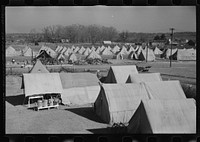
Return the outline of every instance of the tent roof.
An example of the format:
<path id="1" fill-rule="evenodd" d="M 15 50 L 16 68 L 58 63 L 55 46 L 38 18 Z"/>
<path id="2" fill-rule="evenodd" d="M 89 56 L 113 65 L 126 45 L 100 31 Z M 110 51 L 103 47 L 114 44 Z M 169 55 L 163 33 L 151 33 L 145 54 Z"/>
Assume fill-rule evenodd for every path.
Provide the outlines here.
<path id="1" fill-rule="evenodd" d="M 185 93 L 184 92 L 179 81 L 175 80 L 171 81 L 166 81 L 145 82 L 145 87 L 150 95 L 152 97 L 150 98 L 157 99 L 186 99 Z"/>
<path id="2" fill-rule="evenodd" d="M 60 73 L 60 77 L 62 84 L 62 85 L 64 89 L 71 88 L 79 87 L 94 86 L 99 85 L 98 81 L 99 83 L 99 81 L 96 75 L 91 73 Z"/>
<path id="3" fill-rule="evenodd" d="M 182 100 L 142 100 L 142 101 L 138 109 L 140 111 L 137 111 L 131 119 L 129 123 L 128 130 L 128 132 L 133 133 L 133 132 L 136 127 L 137 124 L 140 131 L 140 133 L 196 133 L 196 108 L 195 101 L 192 99 L 184 99 Z M 139 119 L 139 121 L 135 120 Z M 140 123 L 136 124 L 136 122 Z"/>
<path id="4" fill-rule="evenodd" d="M 62 93 L 62 86 L 60 78 L 58 73 L 36 73 L 32 74 L 32 73 L 30 74 L 23 74 L 23 80 L 22 78 L 23 85 L 22 85 L 25 91 L 25 96 L 29 96 L 42 94 L 55 93 Z"/>
<path id="5" fill-rule="evenodd" d="M 112 55 L 114 54 L 110 51 L 112 50 L 110 50 L 106 47 L 102 50 L 101 54 L 104 55 Z"/>
<path id="6" fill-rule="evenodd" d="M 30 71 L 30 73 L 49 73 L 49 72 L 46 68 L 41 62 L 40 60 L 37 60 L 35 64 Z"/>
<path id="7" fill-rule="evenodd" d="M 127 80 L 129 75 L 131 74 L 138 73 L 137 69 L 135 65 L 125 65 L 123 66 L 111 66 L 106 79 L 106 83 L 125 83 Z"/>
<path id="8" fill-rule="evenodd" d="M 129 75 L 129 77 L 127 81 L 127 83 L 134 83 L 147 82 L 162 81 L 162 79 L 160 75 L 160 73 L 141 73 L 137 74 L 133 74 Z"/>

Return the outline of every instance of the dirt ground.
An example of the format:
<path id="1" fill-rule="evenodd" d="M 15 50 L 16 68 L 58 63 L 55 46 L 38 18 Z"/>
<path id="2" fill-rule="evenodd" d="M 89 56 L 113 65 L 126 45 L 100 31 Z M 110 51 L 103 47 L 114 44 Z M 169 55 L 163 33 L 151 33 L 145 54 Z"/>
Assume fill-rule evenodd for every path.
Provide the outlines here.
<path id="1" fill-rule="evenodd" d="M 99 133 L 106 133 L 110 132 L 107 124 L 106 124 L 94 113 L 93 108 L 89 105 L 83 106 L 79 108 L 73 107 L 62 106 L 58 109 L 43 110 L 39 111 L 35 111 L 27 109 L 27 107 L 23 105 L 25 98 L 23 94 L 23 90 L 19 88 L 21 88 L 21 83 L 22 81 L 20 76 L 10 76 L 6 76 L 6 88 L 5 105 L 6 109 L 5 118 L 6 134 L 24 134 L 29 133 L 33 134 L 56 133 L 60 134 L 63 133 L 80 133 L 88 134 Z M 136 62 L 128 60 L 120 60 L 122 61 L 110 60 L 115 64 L 137 64 L 141 66 L 151 66 L 149 72 L 160 72 L 163 79 L 166 80 L 173 79 L 177 79 L 182 82 L 191 84 L 196 85 L 196 62 L 172 62 L 172 68 L 169 68 L 169 62 Z M 76 66 L 72 68 L 79 69 L 91 69 L 95 70 L 100 69 L 102 74 L 106 75 L 109 68 L 112 64 L 97 66 L 98 65 Z"/>

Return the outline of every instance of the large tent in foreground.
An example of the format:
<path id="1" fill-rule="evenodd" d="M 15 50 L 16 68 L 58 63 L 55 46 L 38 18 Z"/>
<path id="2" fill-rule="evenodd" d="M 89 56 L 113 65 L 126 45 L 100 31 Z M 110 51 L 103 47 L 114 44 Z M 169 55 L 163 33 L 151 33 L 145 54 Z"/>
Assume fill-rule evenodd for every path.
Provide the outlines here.
<path id="1" fill-rule="evenodd" d="M 137 74 L 133 74 L 129 75 L 128 79 L 127 79 L 126 83 L 134 83 L 147 82 L 162 81 L 162 77 L 161 79 L 160 73 L 141 73 Z"/>
<path id="2" fill-rule="evenodd" d="M 117 123 L 121 123 L 119 122 L 126 124 L 130 119 L 131 118 L 138 107 L 140 103 L 141 99 L 149 99 L 148 95 L 143 84 L 139 84 L 135 83 L 136 84 L 103 84 L 101 88 L 101 90 L 98 96 L 94 105 L 94 108 L 97 115 L 103 120 L 107 123 L 112 124 Z"/>
<path id="3" fill-rule="evenodd" d="M 62 86 L 59 74 L 57 73 L 32 73 L 30 74 L 23 74 L 22 81 L 22 89 L 24 89 L 24 92 L 26 97 L 29 96 L 45 94 L 53 94 L 53 93 L 57 94 L 61 94 L 62 92 Z"/>
<path id="4" fill-rule="evenodd" d="M 60 73 L 60 78 L 62 83 L 63 91 L 61 95 L 63 104 L 74 105 L 82 105 L 92 103 L 94 103 L 97 97 L 100 90 L 99 81 L 96 75 L 91 73 Z"/>
<path id="5" fill-rule="evenodd" d="M 138 74 L 138 73 L 137 69 L 135 65 L 127 65 L 123 66 L 111 66 L 109 70 L 108 74 L 106 78 L 105 83 L 125 83 L 127 80 L 129 75 L 132 74 L 136 74 L 134 73 Z"/>
<path id="6" fill-rule="evenodd" d="M 30 73 L 49 73 L 49 72 L 46 68 L 41 62 L 40 60 L 37 60 L 33 67 L 32 68 L 29 72 Z"/>
<path id="7" fill-rule="evenodd" d="M 141 133 L 150 134 L 167 134 L 172 133 L 170 134 L 179 133 L 196 133 L 196 109 L 195 100 L 193 99 L 183 99 L 181 100 L 142 100 L 137 110 L 129 122 L 128 128 L 127 128 L 129 133 L 136 133 L 143 134 Z"/>

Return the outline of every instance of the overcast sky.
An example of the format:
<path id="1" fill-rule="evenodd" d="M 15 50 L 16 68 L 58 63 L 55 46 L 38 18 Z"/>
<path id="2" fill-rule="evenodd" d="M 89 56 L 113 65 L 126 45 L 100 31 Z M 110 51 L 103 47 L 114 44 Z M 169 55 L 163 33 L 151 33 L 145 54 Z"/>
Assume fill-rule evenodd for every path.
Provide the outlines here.
<path id="1" fill-rule="evenodd" d="M 154 6 L 148 7 L 147 6 L 141 7 L 137 6 L 133 7 L 124 7 L 114 6 L 110 7 L 106 6 L 76 7 L 40 7 L 6 7 L 5 19 L 6 33 L 28 33 L 32 29 L 41 30 L 43 27 L 51 25 L 63 25 L 80 24 L 85 25 L 96 24 L 104 26 L 111 26 L 115 27 L 118 31 L 127 30 L 130 32 L 169 32 L 169 27 L 174 27 L 176 32 L 187 31 L 196 31 L 196 8 L 193 6 L 163 6 L 158 7 Z"/>

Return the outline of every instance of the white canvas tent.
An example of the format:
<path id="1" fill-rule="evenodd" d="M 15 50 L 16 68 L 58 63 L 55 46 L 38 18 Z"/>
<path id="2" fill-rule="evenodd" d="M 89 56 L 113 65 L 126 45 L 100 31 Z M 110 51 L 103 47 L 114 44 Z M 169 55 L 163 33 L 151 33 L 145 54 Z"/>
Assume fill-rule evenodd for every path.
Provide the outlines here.
<path id="1" fill-rule="evenodd" d="M 192 49 L 194 50 L 188 49 L 183 50 L 185 49 L 179 49 L 176 51 L 177 52 L 173 54 L 172 59 L 176 60 L 185 61 L 189 61 L 196 60 L 196 50 Z"/>
<path id="2" fill-rule="evenodd" d="M 154 53 L 155 55 L 159 55 L 163 53 L 158 47 L 155 47 L 154 49 Z"/>
<path id="3" fill-rule="evenodd" d="M 6 57 L 13 56 L 18 56 L 19 55 L 15 49 L 11 46 L 9 46 L 6 50 Z"/>
<path id="4" fill-rule="evenodd" d="M 169 49 L 166 49 L 163 53 L 162 55 L 161 53 L 161 57 L 163 57 L 167 59 L 169 59 L 171 55 L 171 49 L 167 48 Z M 174 49 L 172 49 L 172 56 L 176 53 L 178 49 L 176 48 Z"/>
<path id="5" fill-rule="evenodd" d="M 110 124 L 117 123 L 121 123 L 119 122 L 126 124 L 130 119 L 131 118 L 138 107 L 140 103 L 141 99 L 148 99 L 148 93 L 147 93 L 143 84 L 138 84 L 134 83 L 136 84 L 103 84 L 101 88 L 101 90 L 95 102 L 94 107 L 96 114 L 103 120 L 107 123 Z"/>
<path id="6" fill-rule="evenodd" d="M 101 53 L 101 55 L 112 55 L 114 54 L 110 51 L 112 50 L 109 50 L 106 46 Z"/>
<path id="7" fill-rule="evenodd" d="M 46 68 L 41 62 L 40 60 L 37 60 L 33 67 L 32 68 L 29 72 L 30 73 L 49 73 L 49 72 Z"/>
<path id="8" fill-rule="evenodd" d="M 92 103 L 94 103 L 97 97 L 100 90 L 99 81 L 96 75 L 91 73 L 60 73 L 60 78 L 62 83 L 63 91 L 61 95 L 62 99 L 62 102 L 65 104 L 72 105 L 70 104 L 77 105 L 82 105 Z"/>
<path id="9" fill-rule="evenodd" d="M 84 54 L 82 53 L 86 50 L 85 49 L 82 45 L 81 47 L 78 51 L 79 54 Z"/>
<path id="10" fill-rule="evenodd" d="M 63 89 L 62 90 L 62 86 L 59 74 L 57 73 L 32 73 L 30 74 L 23 74 L 22 81 L 22 89 L 24 89 L 25 95 L 26 97 L 29 96 L 45 94 L 50 94 L 54 93 L 61 94 Z"/>
<path id="11" fill-rule="evenodd" d="M 126 65 L 122 66 L 111 66 L 109 70 L 108 74 L 106 78 L 105 83 L 125 83 L 127 80 L 129 75 L 132 74 L 136 74 L 134 73 L 138 74 L 138 73 L 137 69 L 135 65 Z"/>
<path id="12" fill-rule="evenodd" d="M 72 61 L 73 62 L 77 61 L 77 58 L 75 54 L 73 53 L 69 56 L 68 60 Z"/>
<path id="13" fill-rule="evenodd" d="M 155 61 L 155 56 L 152 49 L 148 49 L 148 51 L 146 51 L 147 49 L 146 50 L 142 50 L 139 55 L 138 58 L 138 59 L 144 61 L 142 60 L 146 60 L 147 57 L 147 61 Z"/>
<path id="14" fill-rule="evenodd" d="M 128 79 L 127 79 L 126 83 L 134 83 L 149 82 L 162 81 L 162 79 L 160 75 L 160 73 L 141 73 L 137 74 L 133 74 L 129 75 Z"/>
<path id="15" fill-rule="evenodd" d="M 88 56 L 91 52 L 90 48 L 88 46 L 83 53 L 83 55 Z"/>
<path id="16" fill-rule="evenodd" d="M 114 49 L 113 47 L 112 51 L 114 54 L 120 51 L 120 47 L 116 45 L 115 47 L 114 45 Z"/>
<path id="17" fill-rule="evenodd" d="M 187 134 L 192 133 L 196 133 L 196 108 L 195 101 L 192 99 L 184 99 L 180 100 L 142 100 L 142 101 L 137 110 L 131 119 L 130 118 L 129 124 L 127 128 L 128 132 L 133 134 L 137 133 L 142 134 L 166 134 L 183 133 Z"/>
<path id="18" fill-rule="evenodd" d="M 101 59 L 101 56 L 97 54 L 93 49 L 92 52 L 85 58 L 88 59 Z"/>
<path id="19" fill-rule="evenodd" d="M 22 50 L 22 55 L 25 56 L 32 56 L 33 52 L 31 48 L 27 46 Z"/>

